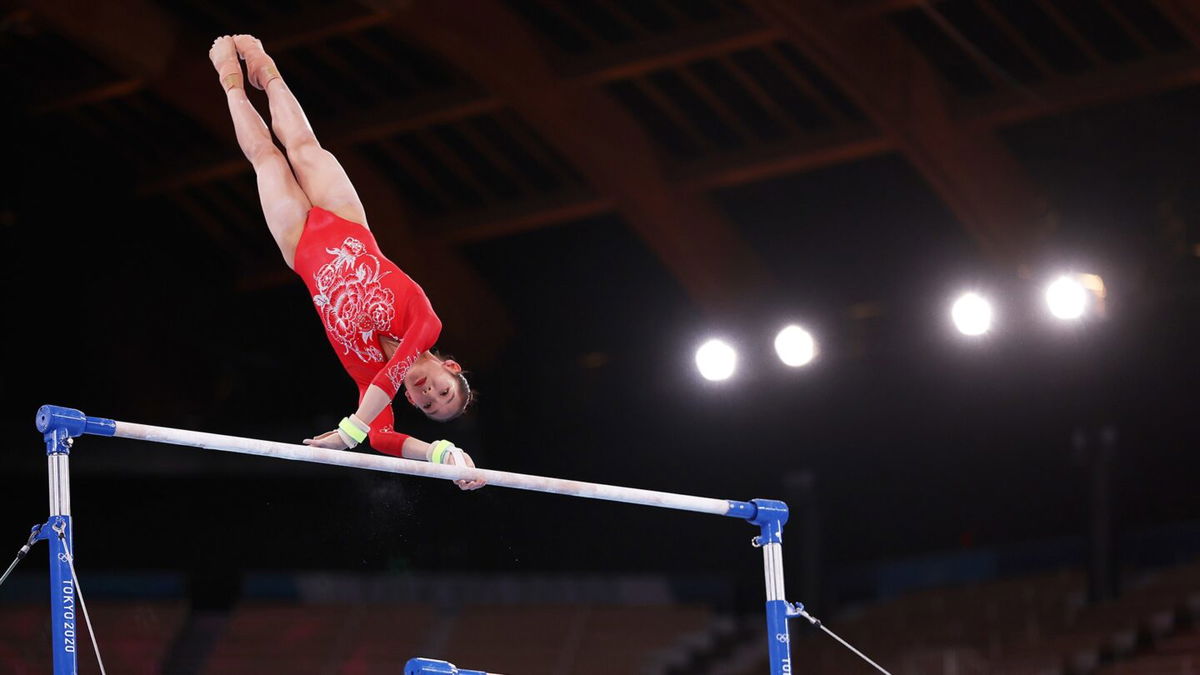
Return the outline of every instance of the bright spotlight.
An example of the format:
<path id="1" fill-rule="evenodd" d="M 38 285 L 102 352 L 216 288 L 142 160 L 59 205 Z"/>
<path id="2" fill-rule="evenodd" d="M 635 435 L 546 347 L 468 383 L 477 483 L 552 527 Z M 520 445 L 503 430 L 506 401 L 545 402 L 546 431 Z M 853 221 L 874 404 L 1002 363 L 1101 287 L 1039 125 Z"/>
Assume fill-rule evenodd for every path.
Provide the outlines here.
<path id="1" fill-rule="evenodd" d="M 1055 317 L 1065 320 L 1073 320 L 1081 318 L 1085 312 L 1088 300 L 1088 291 L 1075 276 L 1063 275 L 1056 279 L 1047 286 L 1045 292 L 1045 300 L 1050 311 Z"/>
<path id="2" fill-rule="evenodd" d="M 736 367 L 737 355 L 734 349 L 728 344 L 718 339 L 711 339 L 703 344 L 697 351 L 695 357 L 697 367 L 704 378 L 711 381 L 719 381 L 728 379 L 733 373 Z"/>
<path id="3" fill-rule="evenodd" d="M 781 361 L 786 365 L 793 367 L 805 366 L 812 361 L 816 354 L 816 343 L 811 334 L 799 326 L 789 325 L 781 330 L 776 336 L 774 344 L 777 353 Z"/>
<path id="4" fill-rule="evenodd" d="M 964 335 L 973 336 L 981 335 L 989 331 L 992 325 L 993 311 L 991 305 L 987 299 L 975 292 L 967 292 L 960 296 L 953 304 L 951 310 L 951 317 L 958 330 Z"/>

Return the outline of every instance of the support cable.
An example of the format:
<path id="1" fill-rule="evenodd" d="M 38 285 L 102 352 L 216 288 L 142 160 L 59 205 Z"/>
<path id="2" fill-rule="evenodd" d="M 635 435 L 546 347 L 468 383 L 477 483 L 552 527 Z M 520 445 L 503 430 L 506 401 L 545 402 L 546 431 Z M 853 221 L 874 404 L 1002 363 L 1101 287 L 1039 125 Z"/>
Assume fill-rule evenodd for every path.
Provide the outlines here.
<path id="1" fill-rule="evenodd" d="M 811 624 L 819 628 L 839 642 L 844 646 L 885 675 L 891 675 L 888 671 L 829 629 L 823 625 L 821 621 L 810 614 L 801 606 L 797 611 L 799 616 L 801 616 L 808 620 Z"/>
<path id="2" fill-rule="evenodd" d="M 25 545 L 20 548 L 15 558 L 4 573 L 0 578 L 0 586 L 4 583 L 20 561 L 27 555 L 33 545 L 37 541 L 42 525 L 35 525 L 32 529 L 31 533 Z"/>

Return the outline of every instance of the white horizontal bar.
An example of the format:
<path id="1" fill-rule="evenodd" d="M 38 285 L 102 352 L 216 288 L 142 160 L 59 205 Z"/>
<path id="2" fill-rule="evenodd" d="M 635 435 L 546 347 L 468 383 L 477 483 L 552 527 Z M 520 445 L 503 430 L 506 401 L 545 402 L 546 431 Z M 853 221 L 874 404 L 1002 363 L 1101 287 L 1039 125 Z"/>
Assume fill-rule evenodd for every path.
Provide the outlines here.
<path id="1" fill-rule="evenodd" d="M 116 421 L 114 435 L 118 437 L 285 459 L 452 480 L 463 479 L 484 479 L 489 485 L 572 496 L 720 515 L 727 515 L 731 508 L 731 501 L 717 499 L 492 470 L 437 464 L 384 455 L 333 450 L 308 446 Z"/>

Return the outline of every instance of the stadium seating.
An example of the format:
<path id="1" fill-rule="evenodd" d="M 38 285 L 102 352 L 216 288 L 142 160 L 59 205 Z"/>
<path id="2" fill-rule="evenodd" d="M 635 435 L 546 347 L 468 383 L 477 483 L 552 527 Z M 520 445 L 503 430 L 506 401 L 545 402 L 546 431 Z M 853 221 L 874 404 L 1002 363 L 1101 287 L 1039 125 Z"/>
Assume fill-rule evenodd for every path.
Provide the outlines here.
<path id="1" fill-rule="evenodd" d="M 1135 657 L 1148 641 L 1157 641 L 1200 619 L 1200 561 L 1147 574 L 1129 584 L 1117 600 L 1094 605 L 1084 604 L 1086 580 L 1082 571 L 1068 571 L 955 588 L 939 588 L 907 594 L 876 605 L 846 611 L 830 620 L 829 627 L 895 673 L 982 675 L 1081 675 L 1098 671 L 1123 675 L 1182 675 L 1200 664 L 1196 637 L 1172 638 L 1151 655 Z M 793 636 L 792 652 L 795 671 L 824 675 L 842 675 L 874 672 L 871 667 L 825 636 L 800 625 Z M 763 672 L 766 657 L 747 658 L 762 636 L 753 636 L 744 649 L 735 650 L 740 660 L 737 667 L 715 662 L 710 672 L 731 675 Z"/>
<path id="2" fill-rule="evenodd" d="M 98 601 L 87 604 L 107 671 L 135 675 L 159 675 L 163 661 L 186 616 L 186 606 L 181 602 L 152 603 L 141 602 Z M 49 608 L 44 604 L 4 607 L 0 614 L 0 662 L 6 675 L 40 675 L 51 671 Z M 81 615 L 76 640 L 79 669 L 82 673 L 97 672 L 93 650 Z"/>

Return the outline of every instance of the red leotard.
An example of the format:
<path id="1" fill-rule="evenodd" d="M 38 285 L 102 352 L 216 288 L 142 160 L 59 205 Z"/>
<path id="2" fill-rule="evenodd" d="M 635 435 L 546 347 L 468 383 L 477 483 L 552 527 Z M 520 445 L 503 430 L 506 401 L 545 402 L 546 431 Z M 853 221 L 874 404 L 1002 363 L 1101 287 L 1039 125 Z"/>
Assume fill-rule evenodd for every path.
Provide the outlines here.
<path id="1" fill-rule="evenodd" d="M 306 283 L 329 340 L 346 371 L 358 386 L 361 400 L 372 383 L 394 398 L 401 385 L 406 372 L 420 354 L 433 346 L 441 330 L 441 324 L 421 287 L 382 254 L 369 228 L 314 206 L 309 212 L 295 255 L 294 269 Z M 369 420 L 371 447 L 388 454 L 399 455 L 407 435 L 393 431 L 393 409 L 389 405 L 373 420 Z M 380 343 L 381 335 L 400 342 L 391 359 L 386 359 Z"/>

